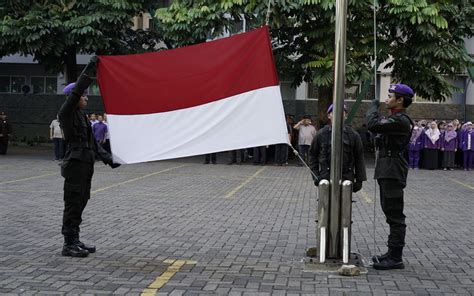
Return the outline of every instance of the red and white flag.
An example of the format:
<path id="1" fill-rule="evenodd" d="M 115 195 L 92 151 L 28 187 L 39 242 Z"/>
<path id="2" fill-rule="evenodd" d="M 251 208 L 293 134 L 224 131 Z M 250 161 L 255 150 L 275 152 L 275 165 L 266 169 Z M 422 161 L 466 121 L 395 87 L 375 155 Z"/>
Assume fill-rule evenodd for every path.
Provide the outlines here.
<path id="1" fill-rule="evenodd" d="M 250 32 L 197 45 L 154 53 L 119 56 L 100 56 L 98 66 L 98 81 L 107 114 L 112 153 L 115 161 L 121 163 L 134 163 L 175 158 L 280 143 L 288 143 L 287 130 L 278 79 L 273 58 L 269 36 L 268 28 L 264 27 Z"/>

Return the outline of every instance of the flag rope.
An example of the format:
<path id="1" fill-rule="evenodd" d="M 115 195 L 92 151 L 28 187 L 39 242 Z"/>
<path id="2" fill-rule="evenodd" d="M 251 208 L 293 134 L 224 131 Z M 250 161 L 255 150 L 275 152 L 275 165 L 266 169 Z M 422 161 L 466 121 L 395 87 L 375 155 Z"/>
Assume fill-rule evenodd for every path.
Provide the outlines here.
<path id="1" fill-rule="evenodd" d="M 292 150 L 295 155 L 296 156 L 297 156 L 304 165 L 308 168 L 314 179 L 317 179 L 317 177 L 301 156 L 297 150 L 290 144 L 292 143 L 288 143 L 289 146 Z"/>
<path id="2" fill-rule="evenodd" d="M 265 22 L 266 26 L 270 25 L 269 24 L 269 22 L 271 11 L 271 1 L 273 0 L 269 0 L 267 6 L 267 10 Z"/>

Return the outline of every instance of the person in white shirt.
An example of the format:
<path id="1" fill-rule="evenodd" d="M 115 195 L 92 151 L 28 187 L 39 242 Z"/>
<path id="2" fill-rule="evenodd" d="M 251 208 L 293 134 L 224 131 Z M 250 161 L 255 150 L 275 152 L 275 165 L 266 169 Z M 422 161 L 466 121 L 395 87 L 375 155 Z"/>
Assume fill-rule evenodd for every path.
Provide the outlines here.
<path id="1" fill-rule="evenodd" d="M 55 160 L 58 161 L 63 159 L 64 157 L 64 138 L 63 133 L 60 126 L 59 120 L 56 118 L 51 122 L 50 127 L 50 140 L 53 142 L 54 146 L 54 150 Z"/>
<path id="2" fill-rule="evenodd" d="M 95 113 L 91 113 L 90 115 L 89 113 L 89 119 L 91 126 L 92 126 L 100 121 L 97 120 L 97 115 Z"/>
<path id="3" fill-rule="evenodd" d="M 295 126 L 294 124 L 294 129 L 298 130 L 298 139 L 299 153 L 306 162 L 308 158 L 308 152 L 313 139 L 317 132 L 315 127 L 312 124 L 311 119 L 309 115 L 305 115 Z"/>

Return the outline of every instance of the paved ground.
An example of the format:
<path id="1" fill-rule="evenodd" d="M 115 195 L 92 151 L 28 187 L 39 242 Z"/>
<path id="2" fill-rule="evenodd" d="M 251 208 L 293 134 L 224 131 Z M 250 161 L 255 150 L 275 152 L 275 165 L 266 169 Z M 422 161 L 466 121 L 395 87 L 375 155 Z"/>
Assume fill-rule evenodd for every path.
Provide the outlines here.
<path id="1" fill-rule="evenodd" d="M 406 192 L 406 212 L 408 225 L 405 270 L 391 271 L 377 271 L 370 268 L 367 274 L 351 278 L 325 273 L 305 272 L 305 248 L 315 245 L 315 227 L 316 191 L 306 170 L 299 166 L 202 165 L 201 157 L 124 166 L 114 170 L 97 162 L 92 197 L 83 216 L 82 239 L 97 244 L 98 252 L 82 259 L 61 257 L 62 182 L 57 163 L 51 160 L 51 151 L 12 147 L 10 155 L 0 157 L 0 295 L 99 295 L 103 294 L 152 295 L 372 295 L 472 295 L 474 291 L 474 181 L 474 172 L 411 171 Z M 353 210 L 352 250 L 369 258 L 373 250 L 373 203 L 374 182 L 369 180 L 361 193 L 356 195 Z M 376 251 L 385 251 L 386 227 L 377 202 L 376 209 Z M 373 176 L 373 166 L 369 164 L 368 175 Z"/>

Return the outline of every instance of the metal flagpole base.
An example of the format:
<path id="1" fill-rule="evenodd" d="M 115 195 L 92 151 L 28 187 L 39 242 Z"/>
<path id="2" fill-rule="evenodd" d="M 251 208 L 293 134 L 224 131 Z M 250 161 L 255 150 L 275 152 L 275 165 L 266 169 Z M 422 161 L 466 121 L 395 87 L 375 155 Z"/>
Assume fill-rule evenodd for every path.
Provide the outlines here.
<path id="1" fill-rule="evenodd" d="M 359 274 L 364 274 L 368 273 L 368 269 L 365 267 L 369 265 L 363 264 L 368 262 L 359 254 L 355 253 L 351 253 L 348 258 L 348 263 L 343 263 L 342 259 L 326 259 L 324 263 L 319 263 L 319 257 L 315 258 L 305 258 L 304 263 L 304 267 L 303 272 L 323 273 L 329 273 L 340 274 L 340 267 L 347 265 L 354 265 L 359 270 Z"/>

